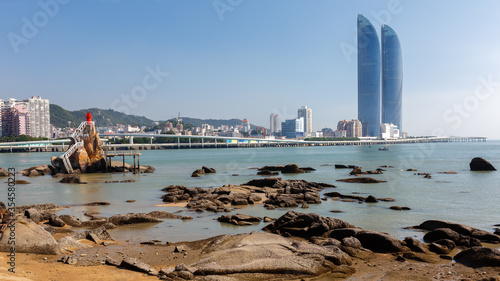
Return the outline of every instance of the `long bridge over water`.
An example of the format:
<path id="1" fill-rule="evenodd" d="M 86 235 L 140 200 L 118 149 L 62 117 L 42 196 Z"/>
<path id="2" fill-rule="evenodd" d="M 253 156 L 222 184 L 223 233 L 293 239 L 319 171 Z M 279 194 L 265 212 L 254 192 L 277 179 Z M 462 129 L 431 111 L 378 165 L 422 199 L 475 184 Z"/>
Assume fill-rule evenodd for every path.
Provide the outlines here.
<path id="1" fill-rule="evenodd" d="M 413 138 L 384 140 L 380 139 L 371 139 L 336 141 L 310 141 L 291 139 L 275 139 L 255 138 L 233 137 L 211 136 L 187 135 L 147 134 L 136 134 L 104 134 L 100 136 L 103 138 L 128 138 L 130 143 L 124 144 L 111 144 L 107 143 L 104 147 L 108 150 L 144 150 L 167 149 L 185 149 L 208 148 L 270 147 L 312 146 L 335 146 L 358 145 L 384 145 L 418 143 L 462 142 L 485 142 L 487 137 L 431 137 Z M 26 142 L 14 142 L 0 143 L 0 152 L 60 152 L 65 151 L 70 143 L 70 139 L 63 139 L 59 140 L 36 141 Z M 134 138 L 150 138 L 150 143 L 134 143 Z M 160 138 L 171 139 L 172 142 L 160 143 L 153 143 L 154 138 Z"/>

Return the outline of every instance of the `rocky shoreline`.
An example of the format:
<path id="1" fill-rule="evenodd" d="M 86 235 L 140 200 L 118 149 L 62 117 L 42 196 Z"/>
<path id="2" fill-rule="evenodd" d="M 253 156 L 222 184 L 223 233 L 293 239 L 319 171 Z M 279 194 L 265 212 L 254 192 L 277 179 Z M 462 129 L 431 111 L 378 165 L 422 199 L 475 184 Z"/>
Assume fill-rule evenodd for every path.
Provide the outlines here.
<path id="1" fill-rule="evenodd" d="M 179 204 L 192 211 L 221 213 L 217 219 L 218 223 L 226 223 L 242 227 L 262 222 L 267 224 L 261 231 L 235 235 L 221 235 L 197 241 L 172 242 L 155 240 L 135 244 L 114 239 L 109 230 L 126 225 L 147 224 L 152 225 L 169 219 L 189 221 L 197 218 L 161 211 L 142 213 L 117 214 L 102 218 L 99 213 L 89 212 L 84 214 L 89 220 L 82 220 L 70 215 L 57 215 L 56 211 L 72 207 L 51 204 L 25 205 L 16 208 L 16 252 L 31 269 L 19 269 L 30 280 L 58 279 L 46 272 L 48 265 L 66 277 L 79 272 L 81 267 L 102 279 L 111 280 L 209 280 L 340 280 L 348 278 L 367 280 L 402 280 L 415 279 L 418 275 L 418 280 L 500 280 L 500 252 L 497 248 L 500 243 L 500 229 L 494 233 L 457 223 L 438 220 L 428 220 L 408 228 L 424 232 L 422 241 L 412 236 L 401 240 L 386 233 L 361 228 L 336 218 L 290 210 L 279 218 L 250 216 L 244 213 L 244 206 L 258 204 L 267 209 L 299 207 L 306 210 L 312 204 L 320 204 L 328 197 L 346 201 L 373 204 L 380 201 L 393 202 L 395 198 L 377 198 L 372 195 L 364 196 L 328 191 L 321 197 L 320 192 L 326 189 L 334 189 L 336 185 L 299 180 L 284 180 L 280 176 L 255 179 L 240 185 L 226 185 L 209 189 L 171 185 L 161 190 L 166 193 L 159 199 L 168 204 Z M 290 171 L 301 173 L 314 171 L 291 165 L 267 166 L 258 170 L 267 173 Z M 382 167 L 373 171 L 363 172 L 360 167 L 344 165 L 352 170 L 350 179 L 367 179 L 360 175 L 383 173 Z M 0 251 L 9 252 L 8 236 L 4 234 L 0 240 Z M 215 169 L 203 167 L 192 174 L 216 173 Z M 85 203 L 89 206 L 110 205 L 107 201 Z M 395 210 L 412 210 L 408 207 L 391 206 Z M 131 272 L 117 278 L 117 270 Z M 79 280 L 96 280 L 89 277 L 75 278 Z M 231 213 L 236 209 L 241 213 Z"/>

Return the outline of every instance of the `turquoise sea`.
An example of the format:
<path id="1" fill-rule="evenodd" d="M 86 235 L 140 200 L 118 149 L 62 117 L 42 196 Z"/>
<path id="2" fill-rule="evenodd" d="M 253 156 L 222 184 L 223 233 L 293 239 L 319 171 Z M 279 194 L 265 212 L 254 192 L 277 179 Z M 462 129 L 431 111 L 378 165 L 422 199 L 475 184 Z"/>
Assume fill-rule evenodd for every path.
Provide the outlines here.
<path id="1" fill-rule="evenodd" d="M 286 179 L 300 179 L 335 184 L 337 188 L 324 190 L 323 192 L 337 191 L 343 194 L 359 193 L 364 196 L 387 197 L 395 198 L 396 202 L 381 202 L 374 204 L 343 202 L 330 199 L 307 209 L 295 208 L 300 212 L 313 212 L 321 215 L 339 218 L 362 228 L 386 232 L 401 239 L 407 236 L 422 237 L 423 233 L 403 229 L 431 219 L 437 219 L 461 223 L 492 232 L 495 224 L 500 224 L 500 171 L 486 172 L 469 172 L 469 161 L 475 157 L 483 157 L 500 169 L 500 140 L 474 143 L 440 143 L 391 145 L 389 151 L 379 151 L 377 146 L 340 146 L 318 147 L 186 149 L 142 151 L 141 164 L 155 166 L 155 174 L 86 174 L 81 176 L 87 185 L 62 184 L 50 176 L 27 178 L 17 174 L 18 179 L 29 180 L 31 184 L 17 186 L 16 200 L 18 205 L 42 203 L 52 203 L 66 205 L 76 205 L 96 201 L 109 201 L 111 206 L 76 206 L 59 212 L 59 214 L 71 214 L 87 220 L 83 213 L 90 211 L 100 212 L 102 216 L 163 210 L 171 212 L 183 210 L 182 214 L 195 217 L 190 221 L 166 220 L 162 223 L 123 227 L 113 230 L 114 237 L 132 242 L 154 239 L 165 241 L 193 240 L 226 233 L 232 234 L 255 231 L 264 227 L 265 223 L 242 227 L 219 223 L 215 219 L 221 215 L 209 212 L 197 213 L 184 208 L 155 206 L 163 203 L 161 199 L 163 187 L 174 184 L 207 188 L 221 186 L 225 184 L 241 184 L 258 177 L 252 167 L 296 163 L 302 167 L 312 167 L 317 170 L 313 173 L 282 176 Z M 382 175 L 369 175 L 388 182 L 375 184 L 359 184 L 339 182 L 335 180 L 349 177 L 350 170 L 333 168 L 324 164 L 351 164 L 360 166 L 365 170 L 373 170 L 382 165 L 395 166 L 387 169 Z M 0 167 L 13 167 L 18 171 L 32 166 L 49 163 L 51 157 L 60 153 L 2 153 L 0 157 Z M 257 216 L 279 217 L 291 208 L 268 211 L 261 204 L 235 209 L 232 214 L 239 212 Z M 202 166 L 214 167 L 218 173 L 191 179 L 191 173 Z M 432 174 L 431 180 L 405 170 L 409 168 Z M 388 208 L 394 205 L 411 207 L 411 211 L 395 211 Z M 136 179 L 134 183 L 103 183 L 109 180 Z M 0 192 L 0 200 L 5 202 L 7 195 L 7 184 L 3 184 L 4 188 Z M 447 171 L 454 171 L 458 174 L 439 174 Z M 130 199 L 135 199 L 135 203 L 125 203 Z M 338 209 L 343 213 L 331 213 Z"/>

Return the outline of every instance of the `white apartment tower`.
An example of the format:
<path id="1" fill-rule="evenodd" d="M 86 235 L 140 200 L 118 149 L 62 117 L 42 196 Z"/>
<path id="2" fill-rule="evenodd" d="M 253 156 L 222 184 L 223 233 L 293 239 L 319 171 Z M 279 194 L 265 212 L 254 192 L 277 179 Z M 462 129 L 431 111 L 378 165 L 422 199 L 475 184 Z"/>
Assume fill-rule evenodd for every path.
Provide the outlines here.
<path id="1" fill-rule="evenodd" d="M 33 96 L 28 99 L 23 101 L 27 106 L 28 110 L 30 114 L 30 122 L 31 136 L 36 137 L 41 137 L 50 138 L 50 114 L 49 99 L 43 99 L 39 96 Z"/>
<path id="2" fill-rule="evenodd" d="M 279 118 L 278 114 L 276 114 L 272 113 L 270 116 L 270 132 L 274 134 L 274 133 L 278 133 L 280 129 L 281 123 L 280 125 Z"/>
<path id="3" fill-rule="evenodd" d="M 298 118 L 299 118 L 303 117 L 304 121 L 304 132 L 307 133 L 312 133 L 312 109 L 307 107 L 308 106 L 303 106 L 299 109 L 298 110 Z"/>

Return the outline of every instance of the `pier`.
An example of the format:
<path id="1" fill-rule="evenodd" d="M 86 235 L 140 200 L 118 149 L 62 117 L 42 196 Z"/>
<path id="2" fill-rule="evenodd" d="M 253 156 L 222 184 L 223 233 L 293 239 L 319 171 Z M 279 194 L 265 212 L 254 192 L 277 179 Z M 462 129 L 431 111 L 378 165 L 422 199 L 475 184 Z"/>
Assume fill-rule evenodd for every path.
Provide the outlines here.
<path id="1" fill-rule="evenodd" d="M 123 169 L 124 171 L 126 166 L 125 163 L 125 157 L 128 156 L 132 156 L 133 158 L 133 171 L 136 171 L 140 169 L 140 155 L 143 155 L 142 154 L 139 150 L 135 150 L 131 151 L 130 150 L 126 151 L 120 150 L 122 151 L 111 151 L 107 150 L 106 152 L 105 150 L 106 164 L 106 171 L 108 171 L 111 166 L 113 156 L 114 157 L 122 157 Z M 136 156 L 137 158 L 137 167 L 136 164 Z"/>
<path id="2" fill-rule="evenodd" d="M 102 136 L 110 138 L 117 137 L 130 139 L 128 144 L 104 144 L 107 152 L 122 150 L 148 150 L 171 149 L 194 149 L 217 148 L 238 148 L 261 147 L 292 147 L 315 146 L 333 146 L 362 145 L 384 145 L 421 143 L 469 142 L 484 142 L 488 139 L 485 137 L 435 137 L 413 138 L 386 140 L 377 139 L 373 140 L 330 141 L 307 141 L 291 139 L 277 139 L 245 138 L 210 136 L 169 135 L 157 134 L 108 134 Z M 6 153 L 21 152 L 62 152 L 66 151 L 70 143 L 70 139 L 64 139 L 62 140 L 0 143 L 0 152 Z M 150 143 L 146 144 L 138 144 L 133 142 L 134 137 L 150 138 Z M 174 140 L 174 142 L 166 143 L 152 143 L 153 138 L 169 138 Z M 110 157 L 120 156 L 124 157 L 129 155 L 115 155 Z M 200 142 L 192 142 L 195 138 Z"/>

